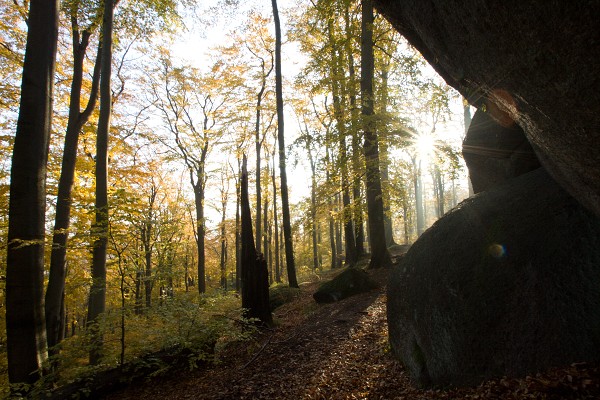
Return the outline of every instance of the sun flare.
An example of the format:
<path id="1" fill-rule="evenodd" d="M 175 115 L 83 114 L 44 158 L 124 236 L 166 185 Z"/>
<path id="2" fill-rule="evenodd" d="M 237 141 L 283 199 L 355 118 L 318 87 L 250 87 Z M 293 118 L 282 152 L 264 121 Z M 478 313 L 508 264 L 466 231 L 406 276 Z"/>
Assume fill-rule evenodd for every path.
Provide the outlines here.
<path id="1" fill-rule="evenodd" d="M 418 156 L 423 160 L 428 160 L 434 152 L 435 148 L 435 138 L 430 134 L 424 134 L 422 133 L 415 136 L 413 146 L 416 151 Z"/>

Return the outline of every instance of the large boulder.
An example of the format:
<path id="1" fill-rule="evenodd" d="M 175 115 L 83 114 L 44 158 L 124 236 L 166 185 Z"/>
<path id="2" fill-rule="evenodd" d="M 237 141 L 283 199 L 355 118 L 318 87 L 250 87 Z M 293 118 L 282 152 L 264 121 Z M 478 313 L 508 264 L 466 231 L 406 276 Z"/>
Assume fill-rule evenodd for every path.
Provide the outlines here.
<path id="1" fill-rule="evenodd" d="M 391 346 L 407 367 L 415 381 L 423 385 L 470 385 L 495 376 L 520 375 L 554 366 L 585 360 L 590 361 L 600 360 L 600 219 L 577 202 L 541 168 L 466 200 L 437 222 L 414 243 L 399 265 L 393 270 L 388 287 L 388 321 Z"/>
<path id="2" fill-rule="evenodd" d="M 378 284 L 372 279 L 371 279 L 366 271 L 362 269 L 354 267 L 349 267 L 331 280 L 323 283 L 313 295 L 313 297 L 317 303 L 330 303 L 338 301 L 357 294 L 367 292 L 378 287 Z"/>
<path id="3" fill-rule="evenodd" d="M 444 79 L 478 107 L 484 103 L 498 121 L 516 121 L 524 130 L 544 166 L 560 184 L 583 204 L 600 216 L 600 62 L 600 32 L 595 16 L 600 15 L 600 2 L 592 0 L 571 1 L 419 0 L 374 0 L 376 7 L 412 45 L 416 47 Z"/>
<path id="4" fill-rule="evenodd" d="M 483 107 L 475 112 L 462 146 L 463 156 L 467 165 L 474 193 L 484 191 L 523 174 L 539 168 L 540 164 L 533 149 L 527 140 L 522 129 L 514 122 L 504 126 L 500 124 Z"/>

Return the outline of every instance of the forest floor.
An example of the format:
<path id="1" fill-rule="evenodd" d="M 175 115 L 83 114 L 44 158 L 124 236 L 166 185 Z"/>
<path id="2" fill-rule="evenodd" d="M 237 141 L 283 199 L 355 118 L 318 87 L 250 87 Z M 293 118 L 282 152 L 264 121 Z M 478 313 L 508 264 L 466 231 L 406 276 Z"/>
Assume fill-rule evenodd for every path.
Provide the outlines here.
<path id="1" fill-rule="evenodd" d="M 191 371 L 184 371 L 131 386 L 108 396 L 108 400 L 152 399 L 402 399 L 600 399 L 600 366 L 582 363 L 550 370 L 545 373 L 518 379 L 503 378 L 486 382 L 474 388 L 419 389 L 411 383 L 407 372 L 399 361 L 392 356 L 387 339 L 385 285 L 390 269 L 369 270 L 369 275 L 380 284 L 380 288 L 331 304 L 317 305 L 312 297 L 320 282 L 301 283 L 301 295 L 294 301 L 274 310 L 275 328 L 261 333 L 253 341 L 233 344 L 219 352 L 217 363 Z"/>

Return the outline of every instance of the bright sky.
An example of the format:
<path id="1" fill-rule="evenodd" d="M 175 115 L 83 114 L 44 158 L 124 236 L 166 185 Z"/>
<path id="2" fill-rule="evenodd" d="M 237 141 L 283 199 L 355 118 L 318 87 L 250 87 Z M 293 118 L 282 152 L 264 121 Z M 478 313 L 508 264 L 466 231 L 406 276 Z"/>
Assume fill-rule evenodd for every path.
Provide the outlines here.
<path id="1" fill-rule="evenodd" d="M 237 12 L 238 17 L 232 18 L 226 16 L 222 17 L 212 26 L 205 28 L 199 24 L 189 23 L 190 31 L 174 45 L 175 54 L 183 60 L 199 68 L 208 67 L 207 56 L 210 49 L 227 43 L 227 33 L 244 23 L 244 19 L 248 11 L 260 9 L 267 15 L 272 14 L 271 2 L 262 2 L 251 1 L 249 2 L 240 2 Z M 293 182 L 309 182 L 308 173 L 308 167 L 301 164 L 294 168 L 288 156 L 288 166 L 287 170 L 289 186 L 290 202 L 294 205 L 310 195 L 310 186 L 305 184 L 299 185 Z M 294 43 L 285 43 L 282 47 L 282 59 L 284 79 L 292 80 L 303 66 L 301 54 L 298 52 Z M 286 146 L 293 142 L 298 132 L 298 123 L 290 108 L 285 106 L 285 140 Z M 283 37 L 285 42 L 287 22 L 285 10 L 293 4 L 291 0 L 278 0 L 278 6 Z M 219 216 L 209 211 L 208 218 L 215 222 L 219 220 Z"/>
<path id="2" fill-rule="evenodd" d="M 211 47 L 226 44 L 227 33 L 244 22 L 245 17 L 250 9 L 260 8 L 268 16 L 272 11 L 270 2 L 251 2 L 241 2 L 236 12 L 237 18 L 222 16 L 211 26 L 207 28 L 204 23 L 189 23 L 191 30 L 174 45 L 174 49 L 179 58 L 199 68 L 207 65 L 207 54 Z M 301 162 L 294 167 L 292 161 L 288 155 L 288 169 L 287 169 L 291 203 L 295 204 L 310 195 L 310 189 L 309 166 Z M 448 123 L 436 127 L 437 136 L 451 143 L 459 145 L 463 138 L 462 104 L 458 101 L 454 101 L 452 107 L 454 115 Z M 282 49 L 283 69 L 284 74 L 290 80 L 298 73 L 303 66 L 303 58 L 292 43 L 284 44 Z M 286 106 L 285 125 L 286 145 L 292 143 L 298 132 L 298 123 L 290 108 Z M 285 10 L 293 5 L 293 0 L 279 0 L 279 9 L 284 41 L 288 23 Z M 218 221 L 220 217 L 216 213 L 212 216 L 212 210 L 207 208 L 208 218 L 214 222 Z M 421 132 L 429 131 L 431 128 L 424 125 L 415 127 Z M 464 184 L 466 187 L 466 175 Z M 429 68 L 433 74 L 433 69 Z"/>

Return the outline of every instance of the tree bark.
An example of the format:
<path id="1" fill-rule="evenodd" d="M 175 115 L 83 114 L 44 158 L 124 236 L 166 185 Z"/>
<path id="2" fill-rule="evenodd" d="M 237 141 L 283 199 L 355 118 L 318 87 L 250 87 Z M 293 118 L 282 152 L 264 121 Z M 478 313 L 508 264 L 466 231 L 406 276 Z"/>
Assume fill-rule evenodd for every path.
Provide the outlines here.
<path id="1" fill-rule="evenodd" d="M 46 177 L 46 168 L 51 128 L 53 89 L 58 31 L 59 1 L 31 1 L 28 20 L 29 27 L 23 69 L 20 107 L 12 159 L 9 208 L 8 242 L 6 266 L 6 317 L 8 372 L 10 384 L 33 383 L 38 380 L 41 366 L 47 358 L 47 345 L 44 312 L 43 291 Z"/>
<path id="2" fill-rule="evenodd" d="M 226 210 L 226 204 L 222 204 L 222 217 L 220 231 L 221 250 L 220 255 L 220 270 L 221 274 L 220 283 L 222 289 L 227 290 L 227 277 L 226 272 L 227 252 L 226 229 L 225 230 Z"/>
<path id="3" fill-rule="evenodd" d="M 71 16 L 73 41 L 73 69 L 68 119 L 65 137 L 61 171 L 58 186 L 58 193 L 56 201 L 56 210 L 49 273 L 49 278 L 45 298 L 45 314 L 48 345 L 50 354 L 56 354 L 55 346 L 63 340 L 65 322 L 61 317 L 64 306 L 64 291 L 66 275 L 66 255 L 72 196 L 79 135 L 83 126 L 88 120 L 95 106 L 98 95 L 98 86 L 100 75 L 101 53 L 101 46 L 99 46 L 93 73 L 91 92 L 85 109 L 82 113 L 80 108 L 83 77 L 83 65 L 91 34 L 88 30 L 80 32 L 75 16 Z"/>
<path id="4" fill-rule="evenodd" d="M 384 124 L 385 131 L 378 133 L 379 145 L 379 154 L 381 173 L 381 179 L 384 204 L 384 222 L 387 246 L 389 247 L 395 244 L 393 233 L 393 226 L 390 203 L 389 163 L 389 149 L 387 124 Z M 388 78 L 389 74 L 388 69 L 388 65 L 384 65 L 381 71 L 381 102 L 380 106 L 381 114 L 386 118 L 388 113 L 387 109 L 388 101 Z"/>
<path id="5" fill-rule="evenodd" d="M 241 240 L 242 244 L 241 257 L 242 281 L 242 308 L 246 310 L 245 315 L 248 318 L 256 318 L 263 324 L 267 326 L 271 326 L 273 322 L 269 304 L 269 292 L 268 273 L 266 263 L 263 256 L 257 253 L 254 241 L 251 212 L 249 204 L 248 193 L 248 174 L 246 166 L 246 159 L 245 155 L 242 167 L 241 186 L 241 219 L 242 227 Z"/>
<path id="6" fill-rule="evenodd" d="M 333 100 L 334 116 L 337 125 L 339 138 L 339 159 L 343 205 L 342 212 L 345 242 L 345 261 L 346 265 L 353 265 L 357 260 L 357 256 L 355 236 L 354 232 L 352 210 L 350 198 L 350 187 L 347 164 L 348 160 L 346 144 L 346 129 L 343 114 L 343 107 L 342 103 L 343 95 L 341 88 L 340 78 L 342 75 L 339 64 L 334 37 L 334 25 L 331 18 L 328 23 L 328 33 L 331 46 L 331 56 L 333 75 L 331 82 Z"/>
<path id="7" fill-rule="evenodd" d="M 267 233 L 268 227 L 268 212 L 269 204 L 268 199 L 265 195 L 263 213 L 262 217 L 263 219 L 263 225 L 264 233 L 262 236 L 262 249 L 263 249 L 262 253 L 267 265 L 269 272 L 269 283 L 273 282 L 273 278 L 272 269 L 268 259 L 269 249 L 269 238 Z M 259 241 L 258 246 L 261 246 L 261 243 Z"/>
<path id="8" fill-rule="evenodd" d="M 276 46 L 275 50 L 276 94 L 279 150 L 279 160 L 281 187 L 283 226 L 284 240 L 286 260 L 286 267 L 288 275 L 288 281 L 290 287 L 298 288 L 293 249 L 293 244 L 287 182 L 286 161 L 284 135 L 284 121 L 283 98 L 282 82 L 281 59 L 281 33 L 279 15 L 276 0 L 272 0 L 272 4 L 275 26 Z"/>
<path id="9" fill-rule="evenodd" d="M 275 249 L 274 253 L 275 263 L 275 281 L 279 283 L 281 280 L 280 250 L 279 235 L 279 229 L 277 209 L 277 193 L 275 167 L 275 161 L 273 156 L 272 180 L 273 188 L 273 208 L 274 230 L 274 242 Z"/>
<path id="10" fill-rule="evenodd" d="M 421 166 L 421 161 L 417 159 L 417 155 L 412 156 L 413 174 L 413 180 L 415 196 L 416 214 L 416 218 L 417 236 L 419 236 L 424 232 L 425 224 L 425 218 L 424 214 L 425 212 L 423 202 L 423 193 L 422 182 L 421 173 L 422 175 Z"/>
<path id="11" fill-rule="evenodd" d="M 316 167 L 315 162 L 309 148 L 309 155 L 311 167 L 311 223 L 312 227 L 311 234 L 312 234 L 313 270 L 319 269 L 320 267 L 318 251 L 318 232 L 317 215 L 316 186 Z"/>
<path id="12" fill-rule="evenodd" d="M 202 184 L 200 181 L 201 177 L 198 177 L 198 182 L 194 189 L 196 216 L 196 230 L 197 252 L 197 271 L 198 277 L 197 282 L 198 292 L 201 294 L 205 293 L 206 289 L 205 268 L 205 235 L 204 212 L 204 188 L 197 186 Z"/>
<path id="13" fill-rule="evenodd" d="M 240 211 L 241 203 L 240 182 L 238 179 L 236 182 L 236 206 L 235 229 L 235 243 L 236 265 L 236 270 L 235 287 L 236 291 L 241 292 L 241 236 L 240 227 L 241 229 L 240 220 Z M 241 167 L 240 160 L 238 157 L 237 161 L 238 165 L 238 175 L 241 176 Z"/>
<path id="14" fill-rule="evenodd" d="M 361 162 L 361 150 L 359 132 L 359 111 L 356 100 L 357 96 L 357 88 L 353 49 L 352 43 L 354 35 L 352 31 L 352 27 L 350 23 L 349 4 L 344 7 L 344 18 L 346 38 L 345 41 L 345 51 L 348 58 L 348 91 L 350 106 L 350 132 L 352 140 L 352 210 L 355 239 L 356 256 L 357 258 L 365 254 L 365 250 L 364 246 L 365 236 L 363 220 L 363 206 L 361 194 L 362 173 Z"/>
<path id="15" fill-rule="evenodd" d="M 107 166 L 108 162 L 108 144 L 112 104 L 111 81 L 112 52 L 113 14 L 114 9 L 112 0 L 105 0 L 102 30 L 102 57 L 100 91 L 100 112 L 97 131 L 96 166 L 95 170 L 96 184 L 95 221 L 92 231 L 92 236 L 95 237 L 92 254 L 92 284 L 89 295 L 87 326 L 90 330 L 92 335 L 92 347 L 89 354 L 89 363 L 95 365 L 101 362 L 103 342 L 103 338 L 98 325 L 98 319 L 105 309 L 106 283 L 106 261 L 108 230 L 108 213 L 109 209 L 107 192 L 108 188 Z"/>
<path id="16" fill-rule="evenodd" d="M 374 115 L 373 80 L 374 72 L 373 37 L 373 6 L 371 0 L 362 0 L 361 78 L 361 89 L 363 124 L 365 140 L 364 149 L 366 168 L 368 222 L 369 226 L 369 238 L 371 250 L 371 257 L 368 268 L 376 268 L 391 265 L 391 258 L 387 248 L 384 223 L 384 211 L 379 164 L 378 143 L 377 135 L 375 130 Z"/>

